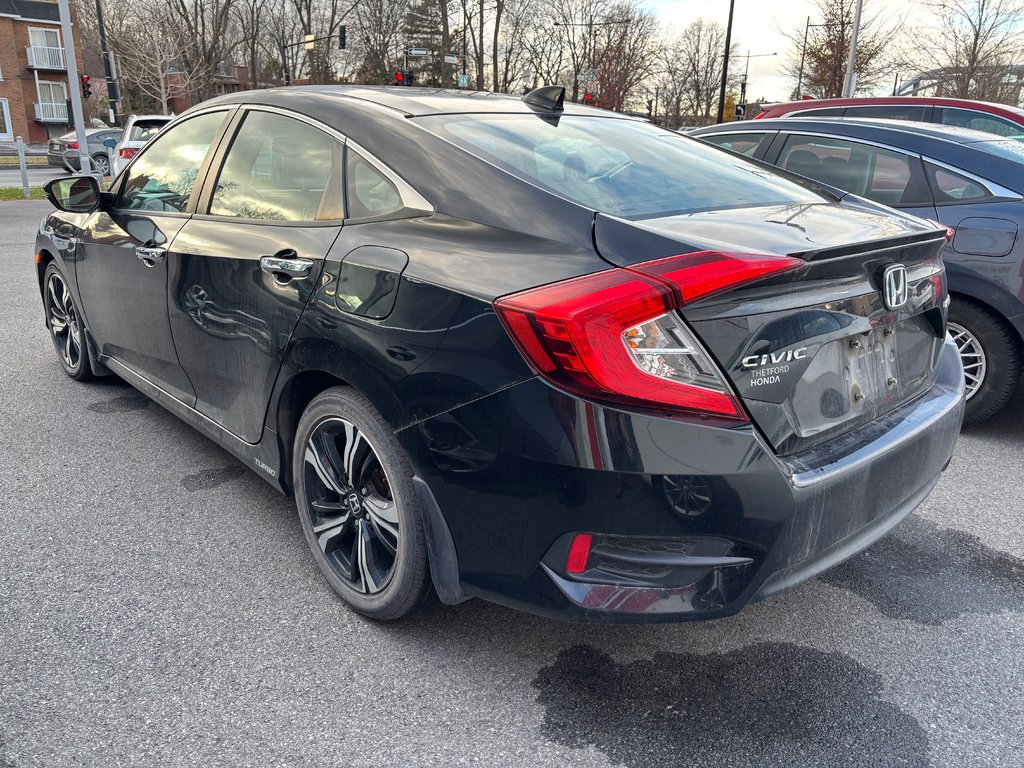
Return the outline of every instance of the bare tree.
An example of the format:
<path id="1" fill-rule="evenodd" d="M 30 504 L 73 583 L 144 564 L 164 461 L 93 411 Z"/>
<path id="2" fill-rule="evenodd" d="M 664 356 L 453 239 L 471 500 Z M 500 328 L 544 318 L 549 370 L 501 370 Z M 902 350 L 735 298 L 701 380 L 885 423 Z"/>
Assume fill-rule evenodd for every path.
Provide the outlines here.
<path id="1" fill-rule="evenodd" d="M 382 84 L 387 82 L 392 68 L 400 59 L 400 46 L 402 22 L 408 12 L 409 0 L 363 0 L 354 8 L 363 54 L 363 62 L 355 76 L 362 82 Z"/>
<path id="2" fill-rule="evenodd" d="M 929 4 L 933 22 L 921 32 L 929 41 L 929 45 L 920 47 L 917 51 L 920 61 L 930 67 L 945 69 L 939 86 L 942 95 L 963 98 L 1016 103 L 1019 96 L 1019 85 L 1008 77 L 1012 66 L 1021 62 L 1024 52 L 1021 24 L 1024 19 L 1024 3 L 1019 0 L 934 0 Z"/>
<path id="3" fill-rule="evenodd" d="M 698 17 L 662 49 L 662 64 L 665 74 L 661 87 L 669 100 L 668 104 L 674 123 L 680 124 L 685 114 L 687 121 L 698 125 L 711 123 L 717 107 L 723 70 L 725 39 L 725 27 L 719 23 Z M 730 61 L 736 54 L 737 43 L 733 43 Z M 735 80 L 735 67 L 730 66 L 731 80 Z"/>
<path id="4" fill-rule="evenodd" d="M 606 8 L 603 16 L 595 21 L 596 35 L 594 42 L 594 67 L 597 85 L 596 97 L 604 108 L 619 111 L 624 109 L 639 87 L 653 73 L 658 57 L 656 41 L 658 26 L 655 16 L 643 8 L 637 0 L 620 0 Z"/>
<path id="5" fill-rule="evenodd" d="M 166 11 L 169 21 L 191 45 L 179 52 L 185 70 L 198 72 L 197 76 L 192 82 L 192 101 L 200 101 L 216 94 L 215 79 L 222 64 L 228 60 L 237 44 L 229 35 L 232 18 L 232 9 L 236 0 L 166 0 Z"/>
<path id="6" fill-rule="evenodd" d="M 795 80 L 800 82 L 803 93 L 822 98 L 841 96 L 844 84 L 852 34 L 854 11 L 857 0 L 815 0 L 818 22 L 808 31 L 806 48 L 804 44 L 805 29 L 803 25 L 786 34 L 792 43 L 795 51 L 785 65 L 785 71 Z M 899 36 L 900 22 L 890 20 L 882 16 L 882 10 L 872 12 L 873 0 L 865 0 L 857 46 L 856 69 L 858 90 L 869 90 L 888 76 L 895 64 L 893 54 Z"/>

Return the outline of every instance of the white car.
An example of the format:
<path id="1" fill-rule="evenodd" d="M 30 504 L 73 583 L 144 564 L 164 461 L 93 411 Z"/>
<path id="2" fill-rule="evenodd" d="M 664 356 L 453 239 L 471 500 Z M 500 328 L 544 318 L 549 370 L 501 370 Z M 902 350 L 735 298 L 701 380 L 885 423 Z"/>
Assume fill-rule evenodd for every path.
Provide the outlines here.
<path id="1" fill-rule="evenodd" d="M 141 149 L 154 136 L 168 123 L 174 119 L 174 115 L 130 115 L 125 125 L 121 140 L 117 143 L 113 156 L 113 164 L 112 175 L 116 175 Z"/>

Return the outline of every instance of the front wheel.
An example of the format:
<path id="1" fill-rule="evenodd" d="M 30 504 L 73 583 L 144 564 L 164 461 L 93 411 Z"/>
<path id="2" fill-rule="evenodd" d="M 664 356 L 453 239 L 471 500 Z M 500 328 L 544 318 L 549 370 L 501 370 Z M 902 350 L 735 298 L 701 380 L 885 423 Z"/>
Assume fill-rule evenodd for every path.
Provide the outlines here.
<path id="1" fill-rule="evenodd" d="M 1019 377 L 1021 362 L 1017 342 L 1000 318 L 987 308 L 965 299 L 953 297 L 949 312 L 949 332 L 959 351 L 965 374 L 966 400 L 965 425 L 976 424 L 992 416 L 1006 404 L 1014 392 Z"/>
<path id="2" fill-rule="evenodd" d="M 81 381 L 90 380 L 93 376 L 85 345 L 84 330 L 79 312 L 64 277 L 55 264 L 51 262 L 44 273 L 44 310 L 48 329 L 60 362 L 65 372 L 69 377 Z"/>
<path id="3" fill-rule="evenodd" d="M 413 482 L 413 471 L 392 432 L 367 399 L 345 387 L 335 387 L 320 394 L 310 403 L 300 420 L 295 439 L 292 465 L 298 514 L 315 562 L 336 593 L 357 612 L 377 620 L 397 620 L 414 611 L 429 591 L 430 583 L 423 520 Z"/>

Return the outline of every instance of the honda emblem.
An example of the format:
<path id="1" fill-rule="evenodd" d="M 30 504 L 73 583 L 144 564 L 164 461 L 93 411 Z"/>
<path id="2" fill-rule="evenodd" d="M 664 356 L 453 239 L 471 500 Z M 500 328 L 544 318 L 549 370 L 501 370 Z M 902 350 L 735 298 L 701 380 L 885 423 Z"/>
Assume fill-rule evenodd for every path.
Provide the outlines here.
<path id="1" fill-rule="evenodd" d="M 907 302 L 909 293 L 907 271 L 905 266 L 901 264 L 893 264 L 886 267 L 882 273 L 882 295 L 885 308 L 889 310 L 896 310 Z"/>

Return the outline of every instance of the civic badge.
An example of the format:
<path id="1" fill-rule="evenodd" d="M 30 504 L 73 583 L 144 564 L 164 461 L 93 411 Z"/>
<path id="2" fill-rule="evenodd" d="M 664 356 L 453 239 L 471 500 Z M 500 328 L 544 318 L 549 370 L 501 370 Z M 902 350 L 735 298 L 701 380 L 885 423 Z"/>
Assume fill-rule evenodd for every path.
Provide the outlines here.
<path id="1" fill-rule="evenodd" d="M 896 310 L 907 302 L 909 292 L 907 270 L 903 264 L 892 264 L 884 268 L 881 278 L 883 302 L 887 310 Z"/>

